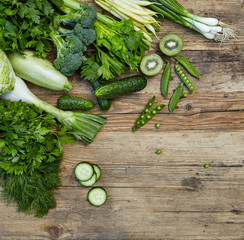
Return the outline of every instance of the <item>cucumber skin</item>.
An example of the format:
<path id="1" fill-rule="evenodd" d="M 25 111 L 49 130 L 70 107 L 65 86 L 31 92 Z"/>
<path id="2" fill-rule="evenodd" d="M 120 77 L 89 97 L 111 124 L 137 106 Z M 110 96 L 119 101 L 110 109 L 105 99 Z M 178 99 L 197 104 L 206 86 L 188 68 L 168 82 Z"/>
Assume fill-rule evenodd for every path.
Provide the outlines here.
<path id="1" fill-rule="evenodd" d="M 112 103 L 111 99 L 106 99 L 98 98 L 97 96 L 97 101 L 99 106 L 101 110 L 106 111 L 108 111 L 110 108 Z M 91 81 L 91 85 L 94 91 L 95 91 L 97 87 L 101 85 L 102 84 L 98 81 L 100 80 L 96 80 L 96 81 L 92 83 Z"/>
<path id="2" fill-rule="evenodd" d="M 89 110 L 93 109 L 94 105 L 92 102 L 86 99 L 79 97 L 64 95 L 66 96 L 60 96 L 57 101 L 57 107 L 63 110 Z"/>
<path id="3" fill-rule="evenodd" d="M 114 98 L 131 93 L 139 91 L 145 88 L 147 84 L 147 81 L 145 77 L 141 75 L 135 75 L 137 76 L 133 76 L 121 79 L 114 82 L 102 84 L 96 88 L 95 93 L 96 97 L 98 97 L 104 99 L 109 99 Z"/>

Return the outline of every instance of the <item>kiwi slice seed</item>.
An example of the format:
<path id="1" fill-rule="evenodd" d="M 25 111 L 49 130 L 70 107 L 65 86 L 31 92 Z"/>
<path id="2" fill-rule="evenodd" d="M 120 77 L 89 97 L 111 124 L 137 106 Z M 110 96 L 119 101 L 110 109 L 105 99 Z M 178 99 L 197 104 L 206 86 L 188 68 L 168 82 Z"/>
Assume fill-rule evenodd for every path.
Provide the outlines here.
<path id="1" fill-rule="evenodd" d="M 168 34 L 161 39 L 159 45 L 160 43 L 160 49 L 165 55 L 169 56 L 173 56 L 177 54 L 182 50 L 183 46 L 183 41 L 181 37 L 175 34 Z"/>
<path id="2" fill-rule="evenodd" d="M 140 64 L 140 68 L 141 72 L 147 76 L 153 76 L 157 74 L 162 70 L 163 66 L 163 61 L 161 57 L 157 54 L 146 54 L 142 59 Z"/>

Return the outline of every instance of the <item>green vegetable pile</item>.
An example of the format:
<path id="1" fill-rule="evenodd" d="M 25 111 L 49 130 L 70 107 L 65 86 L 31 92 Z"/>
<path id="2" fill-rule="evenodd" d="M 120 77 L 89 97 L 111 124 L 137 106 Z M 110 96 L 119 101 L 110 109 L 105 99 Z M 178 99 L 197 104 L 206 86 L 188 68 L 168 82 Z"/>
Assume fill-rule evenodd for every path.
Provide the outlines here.
<path id="1" fill-rule="evenodd" d="M 0 45 L 2 50 L 7 51 L 15 51 L 21 53 L 27 48 L 33 48 L 38 56 L 46 57 L 51 48 L 48 41 L 51 30 L 49 26 L 51 22 L 55 27 L 55 23 L 53 20 L 56 15 L 55 11 L 52 5 L 49 1 L 45 0 L 14 0 L 10 1 L 6 0 L 0 0 Z M 60 1 L 56 0 L 57 4 Z"/>
<path id="2" fill-rule="evenodd" d="M 92 110 L 94 105 L 91 101 L 75 96 L 64 95 L 58 99 L 57 108 L 36 97 L 21 78 L 34 84 L 54 90 L 72 91 L 73 86 L 68 80 L 67 76 L 72 76 L 79 69 L 81 77 L 89 81 L 95 93 L 99 105 L 102 110 L 109 110 L 111 103 L 111 99 L 141 90 L 147 86 L 147 79 L 142 75 L 136 75 L 115 80 L 127 70 L 131 71 L 139 71 L 139 66 L 143 75 L 152 76 L 158 74 L 163 68 L 163 61 L 158 54 L 149 54 L 141 61 L 145 53 L 150 47 L 152 34 L 156 35 L 159 26 L 157 18 L 162 14 L 171 20 L 191 28 L 201 33 L 206 37 L 223 40 L 233 36 L 233 31 L 224 23 L 209 24 L 218 20 L 210 18 L 201 18 L 188 12 L 175 0 L 149 0 L 139 1 L 129 0 L 117 1 L 109 7 L 110 1 L 94 1 L 122 21 L 116 20 L 104 14 L 97 13 L 96 9 L 87 3 L 76 0 L 0 0 L 0 99 L 0 135 L 0 182 L 2 189 L 2 195 L 8 203 L 16 203 L 19 211 L 41 217 L 47 214 L 50 209 L 56 206 L 52 191 L 59 186 L 59 169 L 63 153 L 62 147 L 64 143 L 72 143 L 76 140 L 66 135 L 70 135 L 86 144 L 90 144 L 94 139 L 106 121 L 105 117 L 88 113 L 67 111 L 62 110 Z M 182 83 L 176 88 L 169 101 L 168 107 L 170 114 L 174 111 L 180 99 L 189 95 L 183 92 L 185 85 L 190 92 L 194 94 L 194 87 L 187 75 L 183 71 L 181 65 L 194 77 L 200 79 L 200 75 L 190 62 L 183 57 L 177 55 L 183 48 L 183 40 L 175 34 L 169 34 L 160 40 L 160 49 L 166 56 L 175 56 L 175 70 Z M 146 124 L 166 106 L 161 104 L 154 107 L 155 96 L 148 103 L 132 128 L 134 133 Z M 171 65 L 168 60 L 161 78 L 160 90 L 163 96 L 167 98 L 171 72 Z M 107 196 L 105 191 L 101 189 L 95 189 L 91 195 L 92 204 L 96 206 L 102 205 L 106 200 Z M 82 184 L 88 186 L 98 181 L 92 165 L 91 175 Z M 56 57 L 52 63 L 46 59 L 49 53 L 54 46 Z M 103 203 L 93 202 L 97 194 L 103 198 Z M 162 150 L 158 150 L 156 154 L 161 154 Z M 149 5 L 154 11 L 148 10 Z M 93 51 L 87 51 L 90 46 Z M 158 122 L 156 128 L 161 127 Z M 203 24 L 206 28 L 200 29 Z"/>
<path id="3" fill-rule="evenodd" d="M 27 104 L 21 101 L 13 103 L 9 101 L 1 100 L 0 103 L 0 148 L 1 152 L 0 161 L 0 182 L 3 189 L 2 194 L 7 203 L 13 202 L 17 204 L 18 211 L 24 212 L 28 214 L 33 214 L 37 217 L 41 217 L 47 214 L 49 209 L 55 207 L 56 205 L 52 190 L 60 185 L 58 174 L 59 174 L 59 168 L 63 154 L 62 147 L 64 143 L 72 143 L 75 141 L 66 135 L 66 129 L 57 124 L 54 116 L 43 111 L 35 106 Z"/>
<path id="4" fill-rule="evenodd" d="M 148 46 L 143 40 L 143 31 L 134 31 L 134 27 L 132 19 L 128 20 L 117 21 L 107 16 L 99 15 L 98 21 L 94 24 L 94 28 L 96 32 L 97 36 L 96 42 L 94 45 L 97 51 L 91 58 L 84 62 L 84 66 L 82 67 L 81 76 L 88 80 L 92 82 L 96 81 L 100 77 L 105 80 L 113 80 L 115 76 L 119 76 L 123 74 L 128 67 L 132 71 L 137 70 L 141 60 L 146 50 L 148 50 Z"/>

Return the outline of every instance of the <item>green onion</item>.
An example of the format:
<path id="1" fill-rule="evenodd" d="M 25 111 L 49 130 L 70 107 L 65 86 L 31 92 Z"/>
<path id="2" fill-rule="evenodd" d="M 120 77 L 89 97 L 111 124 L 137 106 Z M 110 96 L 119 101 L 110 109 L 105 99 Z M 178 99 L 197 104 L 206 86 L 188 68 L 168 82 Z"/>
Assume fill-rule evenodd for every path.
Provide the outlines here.
<path id="1" fill-rule="evenodd" d="M 154 4 L 149 5 L 151 9 L 161 14 L 166 18 L 170 20 L 183 25 L 196 31 L 200 33 L 204 36 L 209 39 L 213 39 L 217 41 L 224 42 L 228 41 L 232 38 L 235 38 L 235 31 L 233 27 L 229 25 L 222 22 L 215 18 L 203 17 L 198 16 L 191 13 L 175 0 L 145 0 Z"/>

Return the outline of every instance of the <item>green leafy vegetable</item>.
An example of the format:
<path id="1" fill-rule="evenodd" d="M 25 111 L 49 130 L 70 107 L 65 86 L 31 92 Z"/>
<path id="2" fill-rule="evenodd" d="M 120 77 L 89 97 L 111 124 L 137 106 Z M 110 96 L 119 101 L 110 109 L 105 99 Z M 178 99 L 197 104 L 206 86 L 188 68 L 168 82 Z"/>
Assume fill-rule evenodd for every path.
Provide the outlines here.
<path id="1" fill-rule="evenodd" d="M 99 14 L 98 17 L 98 21 L 94 24 L 94 28 L 97 36 L 96 43 L 92 45 L 94 45 L 97 50 L 96 54 L 84 62 L 84 66 L 82 67 L 81 76 L 88 80 L 92 82 L 96 81 L 100 77 L 105 80 L 109 80 L 114 79 L 115 76 L 118 76 L 124 73 L 125 69 L 129 67 L 130 71 L 137 70 L 140 63 L 141 59 L 145 52 L 149 48 L 147 44 L 143 42 L 143 35 L 142 31 L 135 31 L 134 29 L 133 20 L 127 20 L 117 21 L 105 15 Z"/>
<path id="2" fill-rule="evenodd" d="M 1 48 L 5 51 L 15 51 L 22 54 L 26 48 L 31 48 L 35 49 L 36 54 L 45 57 L 50 50 L 50 45 L 47 40 L 49 39 L 49 35 L 51 31 L 49 26 L 52 24 L 53 26 L 57 27 L 54 20 L 56 15 L 55 11 L 51 3 L 47 0 L 16 0 L 12 1 L 0 0 L 0 44 Z"/>
<path id="3" fill-rule="evenodd" d="M 63 153 L 62 148 L 63 143 L 72 143 L 75 141 L 71 138 L 66 136 L 66 129 L 57 124 L 54 116 L 43 111 L 35 106 L 29 105 L 21 101 L 12 103 L 11 101 L 0 100 L 0 148 L 1 152 L 0 161 L 0 183 L 3 189 L 2 195 L 7 202 L 15 202 L 19 211 L 31 214 L 35 214 L 35 216 L 40 217 L 46 215 L 49 209 L 55 207 L 55 200 L 52 194 L 52 189 L 58 187 L 60 183 L 58 178 L 59 168 Z"/>

